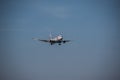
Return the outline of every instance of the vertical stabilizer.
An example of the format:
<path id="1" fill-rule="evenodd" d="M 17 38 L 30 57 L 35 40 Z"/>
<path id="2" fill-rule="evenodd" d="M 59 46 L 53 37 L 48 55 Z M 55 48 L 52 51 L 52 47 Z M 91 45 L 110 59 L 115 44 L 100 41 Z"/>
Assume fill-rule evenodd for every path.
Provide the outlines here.
<path id="1" fill-rule="evenodd" d="M 52 35 L 51 32 L 49 36 L 50 40 L 52 39 Z"/>

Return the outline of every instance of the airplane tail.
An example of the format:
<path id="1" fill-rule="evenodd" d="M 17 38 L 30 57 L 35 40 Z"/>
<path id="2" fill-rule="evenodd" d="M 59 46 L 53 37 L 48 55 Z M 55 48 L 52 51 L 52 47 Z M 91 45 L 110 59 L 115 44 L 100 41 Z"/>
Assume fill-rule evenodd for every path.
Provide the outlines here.
<path id="1" fill-rule="evenodd" d="M 62 33 L 60 33 L 59 36 L 63 37 Z"/>
<path id="2" fill-rule="evenodd" d="M 51 40 L 52 38 L 52 34 L 50 32 L 49 37 Z"/>

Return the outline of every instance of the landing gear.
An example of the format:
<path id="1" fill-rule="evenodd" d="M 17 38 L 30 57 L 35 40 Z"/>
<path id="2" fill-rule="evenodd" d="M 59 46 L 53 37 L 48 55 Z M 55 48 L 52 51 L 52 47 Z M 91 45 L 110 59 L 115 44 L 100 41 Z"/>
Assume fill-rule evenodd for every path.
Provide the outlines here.
<path id="1" fill-rule="evenodd" d="M 61 45 L 61 43 L 57 44 L 60 45 Z"/>
<path id="2" fill-rule="evenodd" d="M 52 45 L 53 45 L 53 43 L 49 43 Z"/>

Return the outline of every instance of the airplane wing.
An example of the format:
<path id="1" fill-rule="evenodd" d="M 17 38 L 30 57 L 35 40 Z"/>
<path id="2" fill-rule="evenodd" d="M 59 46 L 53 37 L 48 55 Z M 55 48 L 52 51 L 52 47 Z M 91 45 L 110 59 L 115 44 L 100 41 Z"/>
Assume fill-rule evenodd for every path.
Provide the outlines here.
<path id="1" fill-rule="evenodd" d="M 40 40 L 38 41 L 49 42 L 49 40 L 42 40 L 38 39 Z"/>
<path id="2" fill-rule="evenodd" d="M 70 42 L 70 40 L 63 40 L 64 44 L 66 42 Z"/>
<path id="3" fill-rule="evenodd" d="M 37 38 L 33 38 L 31 39 L 36 40 L 45 42 L 49 42 L 49 40 L 42 40 Z"/>

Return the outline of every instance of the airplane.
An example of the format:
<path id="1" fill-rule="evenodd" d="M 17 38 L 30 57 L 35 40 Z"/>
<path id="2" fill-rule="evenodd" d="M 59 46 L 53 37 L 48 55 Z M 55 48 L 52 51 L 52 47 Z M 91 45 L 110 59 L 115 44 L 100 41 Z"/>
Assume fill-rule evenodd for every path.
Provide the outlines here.
<path id="1" fill-rule="evenodd" d="M 58 35 L 58 36 L 53 38 L 51 34 L 50 35 L 49 37 L 51 38 L 47 40 L 44 40 L 36 38 L 31 38 L 34 40 L 42 41 L 43 42 L 47 42 L 51 44 L 52 45 L 56 43 L 58 43 L 58 45 L 62 45 L 60 44 L 63 43 L 70 42 L 70 40 L 63 40 L 63 36 L 62 35 Z"/>

